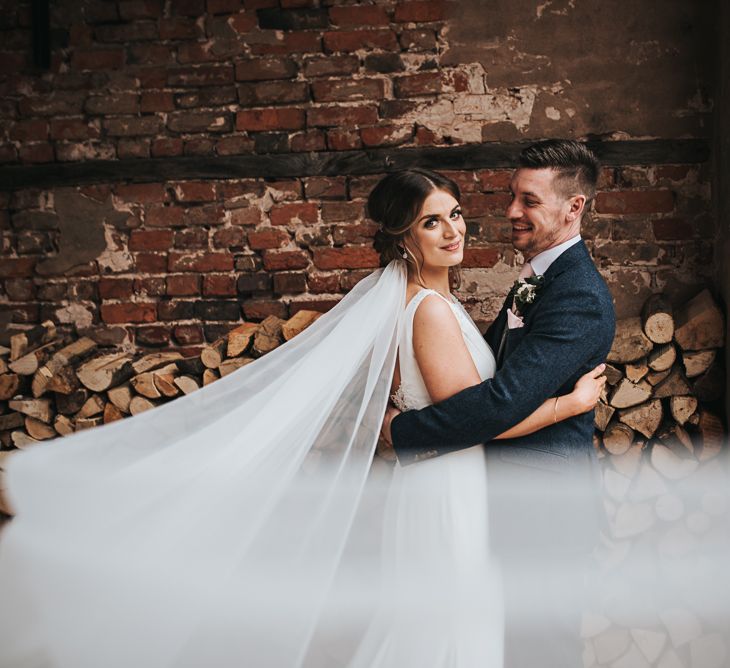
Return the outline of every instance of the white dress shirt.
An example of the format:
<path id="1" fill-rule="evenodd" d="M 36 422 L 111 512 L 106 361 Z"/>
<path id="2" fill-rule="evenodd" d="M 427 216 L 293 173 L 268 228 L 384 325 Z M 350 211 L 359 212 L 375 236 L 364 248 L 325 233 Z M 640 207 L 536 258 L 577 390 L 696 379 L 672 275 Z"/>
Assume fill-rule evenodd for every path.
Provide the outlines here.
<path id="1" fill-rule="evenodd" d="M 553 262 L 565 251 L 572 246 L 581 241 L 581 235 L 579 234 L 556 246 L 550 248 L 536 255 L 530 262 L 535 275 L 540 275 L 544 274 Z"/>

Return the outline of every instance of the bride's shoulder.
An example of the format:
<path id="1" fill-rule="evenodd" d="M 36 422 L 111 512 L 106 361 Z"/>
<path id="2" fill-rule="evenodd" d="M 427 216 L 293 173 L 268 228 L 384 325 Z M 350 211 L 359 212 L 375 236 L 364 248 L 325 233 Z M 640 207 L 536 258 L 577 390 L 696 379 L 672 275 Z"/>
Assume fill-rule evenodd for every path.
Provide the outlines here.
<path id="1" fill-rule="evenodd" d="M 458 321 L 451 304 L 445 297 L 432 290 L 422 290 L 414 296 L 409 304 L 414 309 L 413 318 L 414 333 L 419 331 L 438 332 L 443 332 L 445 328 L 459 328 Z"/>

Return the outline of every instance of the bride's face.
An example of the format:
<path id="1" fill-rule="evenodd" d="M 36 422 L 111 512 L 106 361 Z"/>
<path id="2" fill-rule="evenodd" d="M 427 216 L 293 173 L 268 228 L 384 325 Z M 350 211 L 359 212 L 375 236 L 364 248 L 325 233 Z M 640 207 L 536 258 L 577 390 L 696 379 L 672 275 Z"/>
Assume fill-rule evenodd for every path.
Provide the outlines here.
<path id="1" fill-rule="evenodd" d="M 450 193 L 442 190 L 434 190 L 426 198 L 417 216 L 415 225 L 409 229 L 409 233 L 404 242 L 409 255 L 413 256 L 413 244 L 417 246 L 415 255 L 423 257 L 423 268 L 450 267 L 462 263 L 466 228 L 459 203 Z"/>

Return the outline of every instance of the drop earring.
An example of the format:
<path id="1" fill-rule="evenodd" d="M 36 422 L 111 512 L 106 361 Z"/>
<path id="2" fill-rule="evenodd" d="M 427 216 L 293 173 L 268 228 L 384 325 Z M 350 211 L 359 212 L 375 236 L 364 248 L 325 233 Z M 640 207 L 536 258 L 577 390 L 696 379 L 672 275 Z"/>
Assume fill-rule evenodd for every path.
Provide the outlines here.
<path id="1" fill-rule="evenodd" d="M 408 258 L 408 254 L 404 247 L 402 255 L 403 260 Z"/>

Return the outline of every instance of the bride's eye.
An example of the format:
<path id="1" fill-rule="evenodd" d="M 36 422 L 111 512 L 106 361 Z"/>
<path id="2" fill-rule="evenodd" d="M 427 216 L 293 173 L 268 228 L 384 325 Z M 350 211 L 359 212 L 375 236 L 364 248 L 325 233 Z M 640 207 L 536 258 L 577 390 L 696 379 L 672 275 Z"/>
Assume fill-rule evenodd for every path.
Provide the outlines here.
<path id="1" fill-rule="evenodd" d="M 433 229 L 434 226 L 438 223 L 438 219 L 436 218 L 431 218 L 427 220 L 426 220 L 424 224 L 424 228 L 429 229 Z"/>
<path id="2" fill-rule="evenodd" d="M 457 218 L 462 216 L 462 211 L 461 209 L 457 209 L 453 211 L 451 215 L 452 218 Z"/>

